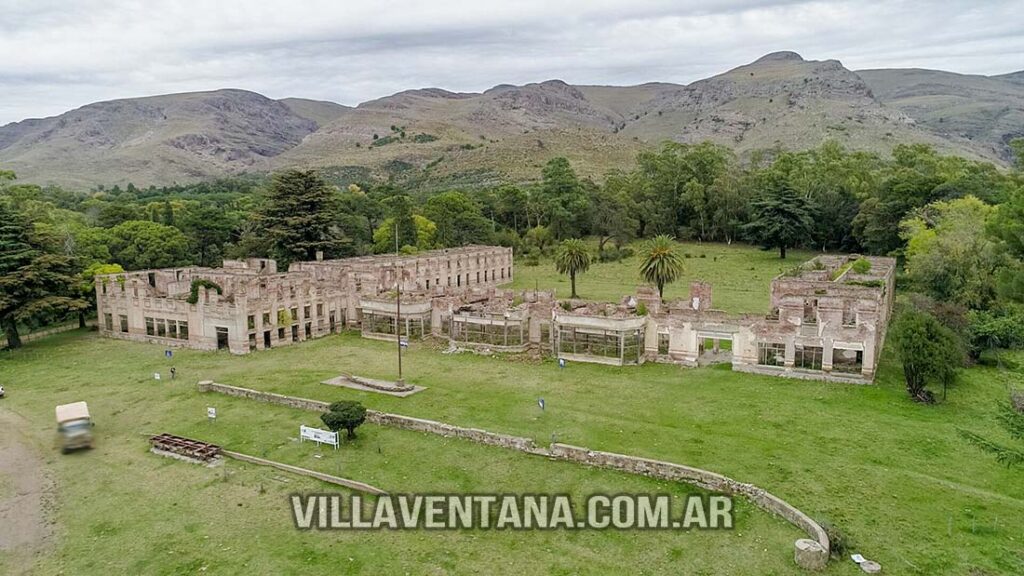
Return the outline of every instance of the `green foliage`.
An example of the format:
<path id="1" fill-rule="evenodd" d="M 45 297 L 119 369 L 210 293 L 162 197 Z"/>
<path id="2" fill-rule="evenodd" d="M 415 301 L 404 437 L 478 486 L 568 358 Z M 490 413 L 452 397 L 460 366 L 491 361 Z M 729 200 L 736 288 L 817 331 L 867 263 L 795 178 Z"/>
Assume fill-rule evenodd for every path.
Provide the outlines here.
<path id="1" fill-rule="evenodd" d="M 343 400 L 330 404 L 327 412 L 321 415 L 321 419 L 330 430 L 337 432 L 343 429 L 347 431 L 348 438 L 352 439 L 356 437 L 355 430 L 366 421 L 366 408 L 360 403 L 356 401 Z"/>
<path id="2" fill-rule="evenodd" d="M 110 256 L 112 260 L 120 264 L 127 270 L 156 269 L 184 265 L 189 262 L 189 242 L 179 229 L 154 222 L 137 220 L 122 223 L 108 230 Z"/>
<path id="3" fill-rule="evenodd" d="M 790 187 L 783 185 L 769 190 L 759 199 L 752 204 L 753 220 L 746 225 L 745 229 L 750 237 L 768 249 L 777 248 L 781 258 L 785 260 L 787 249 L 802 245 L 811 234 L 812 224 L 809 208 L 807 201 Z"/>
<path id="4" fill-rule="evenodd" d="M 890 328 L 890 336 L 903 368 L 905 382 L 908 392 L 915 401 L 929 403 L 934 402 L 934 395 L 925 387 L 930 383 L 940 384 L 944 391 L 956 378 L 958 369 L 962 366 L 964 353 L 956 336 L 950 329 L 944 326 L 930 313 L 910 307 L 906 307 L 898 313 Z"/>
<path id="5" fill-rule="evenodd" d="M 962 199 L 932 203 L 901 223 L 902 236 L 907 242 L 906 276 L 935 299 L 953 301 L 968 307 L 982 309 L 988 307 L 997 295 L 997 272 L 1008 263 L 1005 255 L 985 232 L 987 222 L 993 212 L 993 208 L 976 198 L 970 196 Z"/>
<path id="6" fill-rule="evenodd" d="M 277 316 L 277 327 L 286 327 L 291 325 L 294 320 L 290 312 L 286 309 L 279 309 Z"/>
<path id="7" fill-rule="evenodd" d="M 258 221 L 280 266 L 285 270 L 290 262 L 298 260 L 314 260 L 318 251 L 322 251 L 327 259 L 346 253 L 348 241 L 334 222 L 338 212 L 338 195 L 316 171 L 288 170 L 274 174 L 264 203 L 258 215 Z"/>
<path id="8" fill-rule="evenodd" d="M 872 266 L 871 262 L 865 258 L 860 258 L 853 262 L 851 267 L 855 273 L 860 274 L 866 274 L 871 271 Z"/>
<path id="9" fill-rule="evenodd" d="M 198 303 L 200 289 L 214 289 L 218 295 L 224 294 L 221 286 L 213 281 L 201 278 L 196 278 L 192 280 L 190 287 L 190 293 L 186 300 L 190 304 L 194 305 Z"/>
<path id="10" fill-rule="evenodd" d="M 566 158 L 558 157 L 549 161 L 542 171 L 542 181 L 538 191 L 539 201 L 543 217 L 555 238 L 567 238 L 581 235 L 585 231 L 588 208 L 588 200 L 582 184 Z"/>
<path id="11" fill-rule="evenodd" d="M 1024 465 L 1024 448 L 1012 448 L 973 432 L 962 429 L 958 429 L 959 434 L 969 442 L 979 448 L 994 455 L 999 463 L 1008 466 Z M 1024 441 L 1024 410 L 1021 406 L 1021 398 L 1018 392 L 1011 392 L 1011 399 L 998 403 L 998 413 L 997 420 L 1013 440 Z"/>
<path id="12" fill-rule="evenodd" d="M 537 249 L 542 254 L 548 246 L 554 241 L 554 236 L 548 228 L 539 225 L 528 230 L 524 238 L 526 244 Z"/>
<path id="13" fill-rule="evenodd" d="M 419 133 L 411 137 L 411 140 L 415 143 L 427 143 L 435 141 L 439 139 L 438 137 L 431 134 L 425 133 Z"/>
<path id="14" fill-rule="evenodd" d="M 426 250 L 434 248 L 436 244 L 437 226 L 431 221 L 422 215 L 414 215 L 411 219 L 416 233 L 411 237 L 403 235 L 399 250 L 406 251 L 410 248 L 414 250 Z M 374 241 L 374 252 L 379 253 L 393 253 L 395 249 L 395 227 L 393 218 L 387 218 L 375 231 L 373 235 Z"/>
<path id="15" fill-rule="evenodd" d="M 88 304 L 80 297 L 79 280 L 75 275 L 71 259 L 48 246 L 49 242 L 35 234 L 30 223 L 21 215 L 8 208 L 5 202 L 0 201 L 0 326 L 6 335 L 9 347 L 16 348 L 21 346 L 18 330 L 18 323 L 59 319 L 68 313 L 84 309 Z"/>
<path id="16" fill-rule="evenodd" d="M 666 235 L 658 235 L 644 245 L 641 252 L 642 260 L 640 268 L 641 277 L 647 282 L 656 286 L 660 297 L 664 298 L 664 286 L 675 281 L 684 273 L 684 265 L 676 249 L 672 238 Z"/>
<path id="17" fill-rule="evenodd" d="M 648 312 L 647 305 L 643 302 L 638 302 L 636 308 L 636 316 L 647 316 Z"/>
<path id="18" fill-rule="evenodd" d="M 488 244 L 491 238 L 492 223 L 484 217 L 478 204 L 461 192 L 450 191 L 440 193 L 429 198 L 423 209 L 423 215 L 436 224 L 436 240 L 441 247 L 454 247 L 472 244 Z"/>
<path id="19" fill-rule="evenodd" d="M 576 278 L 577 274 L 585 272 L 589 269 L 591 262 L 591 258 L 585 242 L 580 239 L 566 239 L 560 245 L 555 257 L 555 266 L 557 271 L 562 274 L 567 274 L 570 276 L 571 288 L 571 298 L 578 298 L 576 287 Z"/>

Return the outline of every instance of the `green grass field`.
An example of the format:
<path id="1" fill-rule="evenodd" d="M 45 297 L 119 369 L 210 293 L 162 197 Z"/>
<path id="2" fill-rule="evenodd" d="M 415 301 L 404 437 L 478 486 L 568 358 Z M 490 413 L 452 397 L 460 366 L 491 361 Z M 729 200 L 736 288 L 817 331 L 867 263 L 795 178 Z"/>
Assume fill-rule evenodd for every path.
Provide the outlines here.
<path id="1" fill-rule="evenodd" d="M 771 278 L 813 257 L 815 253 L 797 250 L 790 251 L 786 260 L 778 259 L 778 251 L 762 251 L 743 244 L 679 243 L 678 251 L 684 256 L 685 271 L 682 278 L 665 289 L 665 299 L 685 298 L 688 294 L 690 282 L 698 279 L 712 283 L 714 308 L 734 313 L 767 313 L 769 306 L 769 290 Z M 618 302 L 624 295 L 635 294 L 637 286 L 642 284 L 639 274 L 640 255 L 617 262 L 601 263 L 595 261 L 587 272 L 577 277 L 577 292 L 582 299 Z M 557 297 L 568 298 L 571 292 L 568 276 L 558 274 L 551 259 L 542 259 L 538 266 L 527 266 L 517 263 L 512 287 L 516 289 L 555 289 Z M 634 243 L 629 246 L 639 253 L 641 243 Z M 596 241 L 591 243 L 596 254 Z"/>
<path id="2" fill-rule="evenodd" d="M 189 351 L 175 353 L 178 380 L 154 382 L 152 372 L 169 368 L 161 347 L 104 339 L 80 332 L 52 337 L 0 356 L 0 373 L 10 392 L 0 409 L 13 411 L 30 421 L 27 433 L 42 449 L 59 482 L 53 552 L 37 560 L 36 573 L 198 573 L 290 573 L 297 569 L 372 574 L 448 574 L 493 573 L 548 574 L 605 573 L 796 574 L 790 545 L 800 532 L 744 503 L 736 529 L 728 532 L 405 532 L 381 533 L 297 532 L 292 526 L 285 494 L 326 490 L 325 485 L 238 463 L 227 463 L 224 473 L 148 455 L 144 433 L 171 432 L 223 443 L 226 447 L 368 482 L 394 492 L 568 492 L 577 497 L 596 492 L 688 492 L 688 488 L 423 434 L 365 426 L 357 443 L 315 459 L 316 448 L 293 441 L 299 424 L 317 424 L 316 414 L 194 391 L 201 379 L 326 400 L 354 398 L 373 408 L 550 440 L 676 461 L 714 470 L 764 487 L 817 518 L 835 523 L 856 545 L 855 550 L 881 562 L 889 574 L 1020 574 L 1024 569 L 1024 471 L 1007 469 L 959 439 L 957 426 L 1004 438 L 994 419 L 995 401 L 1011 386 L 1024 386 L 1024 374 L 987 367 L 972 368 L 943 405 L 924 407 L 911 403 L 902 389 L 897 366 L 883 361 L 878 385 L 869 387 L 794 381 L 736 373 L 720 368 L 686 369 L 664 365 L 618 368 L 573 363 L 561 371 L 554 362 L 440 353 L 427 344 L 414 344 L 405 357 L 406 379 L 429 389 L 406 399 L 321 385 L 317 382 L 344 371 L 379 377 L 394 377 L 393 346 L 347 334 L 245 356 Z M 88 400 L 96 417 L 99 445 L 93 452 L 61 457 L 52 447 L 52 405 L 78 399 Z M 829 574 L 857 574 L 858 569 L 846 559 L 831 563 Z M 205 419 L 205 406 L 217 406 L 220 417 L 212 426 Z M 547 410 L 539 411 L 537 398 L 546 398 Z"/>
<path id="3" fill-rule="evenodd" d="M 209 469 L 149 455 L 146 434 L 166 431 L 219 443 L 236 450 L 368 482 L 396 493 L 568 493 L 579 501 L 591 493 L 669 493 L 677 497 L 700 492 L 690 487 L 544 459 L 464 441 L 368 425 L 361 428 L 358 439 L 335 451 L 296 442 L 298 424 L 319 425 L 315 413 L 196 392 L 194 374 L 243 367 L 246 358 L 181 351 L 176 359 L 180 377 L 174 381 L 152 381 L 152 371 L 166 370 L 161 348 L 102 339 L 93 334 L 60 335 L 2 356 L 3 373 L 12 395 L 0 406 L 29 420 L 28 435 L 44 454 L 59 483 L 55 550 L 36 561 L 33 574 L 185 574 L 286 574 L 301 571 L 354 574 L 608 574 L 626 566 L 638 573 L 671 573 L 681 569 L 695 573 L 748 572 L 758 567 L 775 574 L 792 574 L 791 545 L 801 532 L 741 500 L 735 530 L 722 532 L 502 531 L 300 532 L 294 528 L 286 495 L 297 492 L 326 492 L 335 487 L 268 469 L 228 461 L 222 469 Z M 88 399 L 96 422 L 97 449 L 61 457 L 53 447 L 52 405 L 80 398 Z M 325 353 L 324 343 L 360 342 L 348 336 L 331 338 L 289 352 Z M 20 569 L 29 559 L 12 556 L 0 568 Z M 212 425 L 206 419 L 206 406 L 217 406 L 219 417 Z M 296 359 L 272 352 L 261 359 L 290 362 Z M 381 351 L 364 347 L 363 352 L 374 356 Z"/>

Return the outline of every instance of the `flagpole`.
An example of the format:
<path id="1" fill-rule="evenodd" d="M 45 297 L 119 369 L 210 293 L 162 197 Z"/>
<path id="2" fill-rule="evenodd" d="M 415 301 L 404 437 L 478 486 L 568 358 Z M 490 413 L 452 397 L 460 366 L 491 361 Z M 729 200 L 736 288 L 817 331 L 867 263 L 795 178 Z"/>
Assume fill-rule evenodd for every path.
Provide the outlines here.
<path id="1" fill-rule="evenodd" d="M 401 281 L 398 261 L 400 253 L 399 246 L 399 238 L 398 233 L 399 229 L 398 222 L 398 218 L 396 215 L 395 222 L 395 236 L 396 256 L 394 265 L 396 278 L 396 333 L 398 357 L 398 384 L 403 383 L 402 366 L 402 353 L 401 330 Z"/>

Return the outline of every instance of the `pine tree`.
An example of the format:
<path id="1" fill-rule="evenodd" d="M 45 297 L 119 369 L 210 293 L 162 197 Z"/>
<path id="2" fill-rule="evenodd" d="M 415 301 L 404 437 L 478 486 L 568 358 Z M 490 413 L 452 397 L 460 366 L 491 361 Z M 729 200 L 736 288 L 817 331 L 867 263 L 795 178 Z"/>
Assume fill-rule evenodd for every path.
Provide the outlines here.
<path id="1" fill-rule="evenodd" d="M 82 299 L 75 297 L 77 286 L 70 258 L 55 252 L 48 251 L 41 241 L 33 237 L 31 224 L 19 214 L 0 202 L 0 325 L 5 333 L 10 348 L 17 348 L 22 345 L 17 327 L 19 322 L 54 319 L 72 311 L 83 309 L 87 305 Z"/>
<path id="2" fill-rule="evenodd" d="M 317 251 L 323 251 L 326 256 L 331 257 L 342 254 L 347 241 L 335 222 L 337 215 L 337 199 L 333 191 L 315 171 L 288 170 L 274 175 L 268 194 L 266 203 L 261 211 L 259 219 L 271 245 L 274 255 L 285 268 L 292 261 L 315 259 Z"/>
<path id="3" fill-rule="evenodd" d="M 788 248 L 798 246 L 811 237 L 812 223 L 808 201 L 787 185 L 782 185 L 768 191 L 758 200 L 753 203 L 753 220 L 744 227 L 753 239 L 760 243 L 767 249 L 778 248 L 781 259 L 785 259 Z"/>

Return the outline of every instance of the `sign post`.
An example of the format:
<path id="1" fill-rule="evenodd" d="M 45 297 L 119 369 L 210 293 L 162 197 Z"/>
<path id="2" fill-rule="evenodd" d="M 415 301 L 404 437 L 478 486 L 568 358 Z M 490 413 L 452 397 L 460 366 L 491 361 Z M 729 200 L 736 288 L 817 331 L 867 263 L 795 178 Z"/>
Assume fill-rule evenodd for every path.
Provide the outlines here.
<path id="1" fill-rule="evenodd" d="M 211 422 L 215 421 L 216 417 L 217 417 L 216 408 L 212 407 L 207 407 L 207 416 L 209 421 Z"/>

